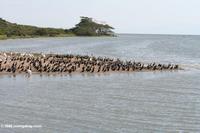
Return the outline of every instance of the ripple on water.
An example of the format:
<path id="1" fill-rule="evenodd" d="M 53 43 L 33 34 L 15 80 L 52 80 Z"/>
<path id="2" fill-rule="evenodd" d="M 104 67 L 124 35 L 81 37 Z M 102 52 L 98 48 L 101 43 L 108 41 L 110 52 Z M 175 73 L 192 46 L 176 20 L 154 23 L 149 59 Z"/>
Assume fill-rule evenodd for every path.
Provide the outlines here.
<path id="1" fill-rule="evenodd" d="M 172 72 L 147 72 L 125 73 L 93 74 L 55 75 L 40 75 L 34 74 L 28 78 L 23 75 L 17 75 L 14 77 L 10 75 L 0 75 L 0 122 L 23 124 L 40 124 L 44 127 L 40 129 L 27 130 L 17 129 L 15 130 L 11 129 L 5 130 L 0 128 L 0 132 L 6 132 L 6 133 L 34 131 L 35 132 L 106 132 L 196 132 L 200 132 L 200 87 L 199 54 L 197 44 L 200 40 L 200 37 L 186 36 L 177 36 L 143 35 L 127 35 L 116 38 L 73 38 L 33 39 L 0 41 L 0 51 L 30 51 L 29 47 L 33 48 L 33 52 L 51 52 L 63 54 L 71 51 L 72 53 L 100 55 L 112 57 L 119 57 L 123 59 L 130 59 L 134 57 L 138 60 L 165 62 L 171 61 L 183 65 L 185 70 Z M 163 52 L 171 49 L 165 49 L 165 45 L 172 45 L 168 48 L 174 48 L 176 52 Z M 191 44 L 185 55 L 183 53 L 188 44 Z M 103 50 L 101 50 L 101 41 L 103 44 Z M 173 42 L 178 43 L 175 46 Z"/>

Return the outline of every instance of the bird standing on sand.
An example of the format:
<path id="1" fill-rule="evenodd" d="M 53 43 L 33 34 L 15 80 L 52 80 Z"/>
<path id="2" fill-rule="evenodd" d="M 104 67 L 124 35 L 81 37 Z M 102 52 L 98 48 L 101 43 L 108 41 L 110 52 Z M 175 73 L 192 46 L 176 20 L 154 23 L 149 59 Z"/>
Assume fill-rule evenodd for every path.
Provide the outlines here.
<path id="1" fill-rule="evenodd" d="M 29 77 L 30 76 L 32 75 L 32 71 L 29 69 L 27 69 L 27 73 Z"/>

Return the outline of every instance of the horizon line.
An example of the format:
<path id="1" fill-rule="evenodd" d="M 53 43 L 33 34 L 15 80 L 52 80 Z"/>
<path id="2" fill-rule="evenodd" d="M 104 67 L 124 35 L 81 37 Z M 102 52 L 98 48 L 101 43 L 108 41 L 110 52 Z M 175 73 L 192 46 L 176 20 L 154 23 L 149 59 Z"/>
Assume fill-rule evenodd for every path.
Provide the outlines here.
<path id="1" fill-rule="evenodd" d="M 118 34 L 127 34 L 134 35 L 132 34 L 137 35 L 166 35 L 171 36 L 169 35 L 174 36 L 172 35 L 181 36 L 200 36 L 200 34 L 186 34 L 182 33 L 184 34 L 178 33 L 115 33 Z"/>

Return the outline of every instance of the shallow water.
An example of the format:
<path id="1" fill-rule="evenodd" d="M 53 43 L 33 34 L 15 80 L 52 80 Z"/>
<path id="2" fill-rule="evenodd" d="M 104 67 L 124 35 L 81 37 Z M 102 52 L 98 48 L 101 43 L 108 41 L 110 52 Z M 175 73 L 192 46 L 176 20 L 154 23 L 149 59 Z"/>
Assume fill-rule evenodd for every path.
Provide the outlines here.
<path id="1" fill-rule="evenodd" d="M 53 75 L 43 75 L 35 74 L 28 78 L 26 75 L 0 75 L 0 124 L 10 124 L 17 125 L 21 124 L 34 125 L 42 125 L 42 128 L 27 128 L 23 129 L 17 128 L 0 128 L 0 132 L 7 133 L 16 133 L 39 132 L 43 133 L 52 132 L 57 132 L 61 133 L 70 132 L 149 132 L 200 132 L 200 49 L 200 36 L 139 35 L 121 35 L 118 37 L 92 37 L 46 38 L 0 41 L 0 51 L 37 52 L 66 54 L 68 53 L 85 55 L 86 54 L 98 56 L 106 56 L 128 60 L 132 60 L 148 62 L 177 63 L 181 65 L 185 70 L 170 72 L 146 72 L 124 73 L 95 74 Z"/>

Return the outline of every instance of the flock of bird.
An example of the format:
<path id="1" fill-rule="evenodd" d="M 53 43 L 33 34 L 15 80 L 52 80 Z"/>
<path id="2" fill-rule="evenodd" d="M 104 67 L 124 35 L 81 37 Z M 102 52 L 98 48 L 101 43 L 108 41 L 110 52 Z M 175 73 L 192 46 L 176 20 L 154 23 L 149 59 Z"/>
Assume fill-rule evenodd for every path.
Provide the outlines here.
<path id="1" fill-rule="evenodd" d="M 39 73 L 46 72 L 48 73 L 53 72 L 64 72 L 68 73 L 77 72 L 83 73 L 84 72 L 92 73 L 107 72 L 114 71 L 112 72 L 127 71 L 146 71 L 167 70 L 178 70 L 179 66 L 175 64 L 159 64 L 153 63 L 145 64 L 140 62 L 130 61 L 122 61 L 119 59 L 115 59 L 99 57 L 76 55 L 69 55 L 45 54 L 39 53 L 41 54 L 14 53 L 10 52 L 12 53 L 0 53 L 0 72 L 18 73 L 23 72 L 30 74 L 33 72 L 41 72 Z"/>

